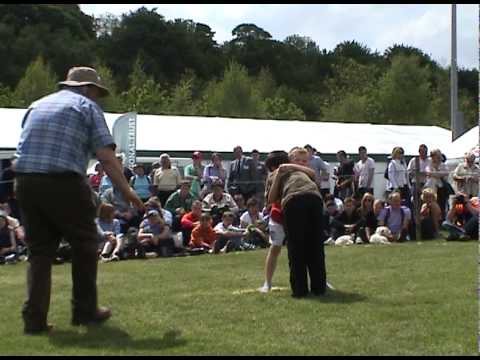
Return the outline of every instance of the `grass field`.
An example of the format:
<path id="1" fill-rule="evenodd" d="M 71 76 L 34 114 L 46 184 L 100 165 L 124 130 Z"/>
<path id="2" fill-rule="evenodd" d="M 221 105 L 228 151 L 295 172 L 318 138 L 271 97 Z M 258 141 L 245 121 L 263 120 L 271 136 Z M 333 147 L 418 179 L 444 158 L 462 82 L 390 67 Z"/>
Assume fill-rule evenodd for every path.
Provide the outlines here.
<path id="1" fill-rule="evenodd" d="M 266 295 L 254 291 L 262 284 L 265 250 L 228 254 L 126 261 L 117 263 L 99 264 L 98 286 L 100 304 L 111 306 L 115 316 L 105 324 L 97 328 L 74 327 L 70 325 L 70 306 L 71 284 L 69 264 L 54 266 L 53 287 L 49 319 L 56 327 L 50 336 L 23 336 L 20 311 L 25 295 L 25 264 L 0 266 L 0 290 L 2 302 L 0 313 L 0 355 L 292 355 L 476 355 L 478 326 L 477 266 L 478 246 L 476 242 L 457 243 L 436 240 L 381 246 L 326 247 L 328 278 L 335 288 L 322 298 L 292 299 L 290 294 L 286 248 L 282 253 L 274 282 L 278 289 Z"/>

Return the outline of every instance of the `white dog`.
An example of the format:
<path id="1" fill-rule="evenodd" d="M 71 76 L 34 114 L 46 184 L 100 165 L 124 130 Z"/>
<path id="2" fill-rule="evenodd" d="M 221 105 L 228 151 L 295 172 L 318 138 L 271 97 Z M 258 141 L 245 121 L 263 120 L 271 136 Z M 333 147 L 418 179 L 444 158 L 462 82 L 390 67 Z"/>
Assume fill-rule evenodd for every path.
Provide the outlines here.
<path id="1" fill-rule="evenodd" d="M 372 244 L 390 244 L 390 242 L 388 239 L 392 237 L 392 234 L 388 227 L 384 226 L 379 226 L 376 230 L 374 234 L 373 233 L 368 241 Z"/>
<path id="2" fill-rule="evenodd" d="M 351 235 L 345 235 L 338 237 L 335 241 L 335 245 L 351 245 L 355 243 L 354 240 L 354 236 L 353 234 Z"/>

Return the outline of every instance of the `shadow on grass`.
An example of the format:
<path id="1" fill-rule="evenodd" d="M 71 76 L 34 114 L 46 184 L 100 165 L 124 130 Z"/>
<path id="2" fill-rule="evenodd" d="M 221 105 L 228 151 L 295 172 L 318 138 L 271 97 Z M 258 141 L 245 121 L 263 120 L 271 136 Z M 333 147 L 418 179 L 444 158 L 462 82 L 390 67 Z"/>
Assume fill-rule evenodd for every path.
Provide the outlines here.
<path id="1" fill-rule="evenodd" d="M 343 303 L 348 304 L 357 302 L 361 302 L 367 300 L 367 297 L 361 294 L 355 293 L 350 293 L 342 291 L 336 289 L 334 290 L 328 290 L 324 296 L 310 296 L 306 299 L 310 300 L 325 303 Z"/>
<path id="2" fill-rule="evenodd" d="M 162 338 L 151 338 L 135 340 L 126 332 L 120 329 L 105 325 L 96 327 L 86 327 L 87 331 L 84 335 L 72 330 L 64 331 L 58 330 L 53 332 L 49 337 L 49 341 L 54 345 L 60 347 L 80 347 L 92 349 L 103 349 L 110 348 L 113 350 L 130 350 L 134 349 L 143 350 L 161 350 L 185 345 L 188 341 L 180 338 L 181 334 L 181 330 L 170 330 L 165 333 Z"/>

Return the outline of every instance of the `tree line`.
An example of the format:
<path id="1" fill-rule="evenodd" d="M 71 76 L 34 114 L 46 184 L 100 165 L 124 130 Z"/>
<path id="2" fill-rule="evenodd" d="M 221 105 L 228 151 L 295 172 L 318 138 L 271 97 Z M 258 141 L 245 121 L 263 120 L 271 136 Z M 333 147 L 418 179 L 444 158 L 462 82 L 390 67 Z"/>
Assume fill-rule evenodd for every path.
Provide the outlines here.
<path id="1" fill-rule="evenodd" d="M 154 9 L 141 8 L 118 17 L 110 14 L 93 17 L 82 13 L 77 4 L 40 5 L 1 4 L 0 9 L 0 57 L 4 66 L 0 67 L 0 107 L 25 107 L 34 100 L 55 90 L 57 81 L 64 79 L 69 68 L 76 65 L 94 66 L 111 91 L 111 95 L 102 104 L 107 112 L 136 111 L 140 113 L 280 119 L 398 124 L 435 125 L 450 128 L 450 94 L 449 69 L 442 67 L 421 49 L 402 44 L 393 44 L 381 54 L 354 40 L 341 42 L 332 50 L 321 49 L 310 37 L 294 34 L 281 41 L 273 39 L 270 33 L 254 24 L 241 23 L 232 30 L 232 40 L 219 44 L 213 39 L 215 33 L 208 25 L 184 19 L 167 20 Z M 459 87 L 459 110 L 463 112 L 467 129 L 478 122 L 478 70 L 461 68 L 458 73 Z"/>

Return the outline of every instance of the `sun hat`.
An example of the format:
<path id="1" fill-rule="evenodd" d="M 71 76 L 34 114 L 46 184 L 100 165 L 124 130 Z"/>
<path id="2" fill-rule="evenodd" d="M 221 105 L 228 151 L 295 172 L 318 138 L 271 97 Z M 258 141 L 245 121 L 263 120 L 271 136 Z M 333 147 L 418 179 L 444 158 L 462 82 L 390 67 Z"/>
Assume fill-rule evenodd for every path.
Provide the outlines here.
<path id="1" fill-rule="evenodd" d="M 103 97 L 109 95 L 109 90 L 106 86 L 102 84 L 102 81 L 95 69 L 88 67 L 72 67 L 68 72 L 66 80 L 58 83 L 59 85 L 63 85 L 73 87 L 91 85 L 95 86 L 100 89 L 100 96 Z"/>

